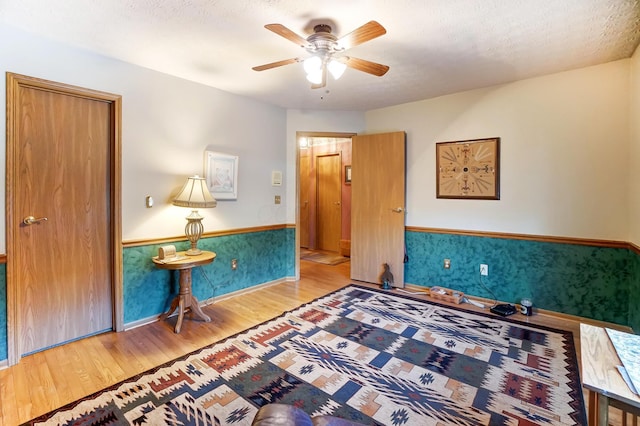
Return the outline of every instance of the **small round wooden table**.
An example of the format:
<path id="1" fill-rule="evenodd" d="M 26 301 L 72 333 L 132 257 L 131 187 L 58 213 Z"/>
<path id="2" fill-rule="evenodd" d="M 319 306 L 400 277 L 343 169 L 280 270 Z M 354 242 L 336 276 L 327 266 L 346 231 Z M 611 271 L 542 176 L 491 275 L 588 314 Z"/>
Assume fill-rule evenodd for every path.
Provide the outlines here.
<path id="1" fill-rule="evenodd" d="M 198 300 L 192 293 L 192 278 L 191 271 L 194 267 L 208 264 L 213 262 L 216 256 L 215 252 L 206 251 L 202 251 L 199 255 L 188 256 L 183 252 L 178 252 L 175 260 L 163 261 L 154 256 L 152 259 L 155 265 L 160 269 L 175 270 L 179 270 L 179 294 L 174 298 L 168 311 L 160 316 L 161 321 L 165 319 L 170 315 L 178 308 L 179 310 L 178 319 L 175 328 L 175 333 L 180 333 L 185 310 L 190 307 L 193 314 L 206 322 L 210 322 L 211 318 L 205 314 L 200 308 Z"/>

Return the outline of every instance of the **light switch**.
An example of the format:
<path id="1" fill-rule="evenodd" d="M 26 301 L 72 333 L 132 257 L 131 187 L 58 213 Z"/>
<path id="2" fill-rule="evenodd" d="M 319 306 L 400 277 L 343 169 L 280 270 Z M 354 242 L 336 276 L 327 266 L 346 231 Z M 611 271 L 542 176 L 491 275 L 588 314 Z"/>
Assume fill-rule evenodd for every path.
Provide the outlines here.
<path id="1" fill-rule="evenodd" d="M 154 201 L 152 196 L 147 196 L 145 200 L 146 202 L 146 207 L 149 208 L 153 207 L 153 205 Z"/>
<path id="2" fill-rule="evenodd" d="M 280 195 L 276 195 L 275 198 L 275 204 L 281 204 L 281 197 Z"/>

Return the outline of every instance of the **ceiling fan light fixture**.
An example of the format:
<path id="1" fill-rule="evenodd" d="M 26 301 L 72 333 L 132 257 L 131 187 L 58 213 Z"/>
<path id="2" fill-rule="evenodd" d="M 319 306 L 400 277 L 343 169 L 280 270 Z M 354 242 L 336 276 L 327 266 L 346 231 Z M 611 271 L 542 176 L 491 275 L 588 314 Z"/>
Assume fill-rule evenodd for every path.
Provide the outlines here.
<path id="1" fill-rule="evenodd" d="M 303 61 L 303 65 L 305 72 L 309 75 L 316 72 L 321 71 L 323 62 L 321 58 L 318 56 L 311 56 Z"/>
<path id="2" fill-rule="evenodd" d="M 321 84 L 323 80 L 323 70 L 324 69 L 320 68 L 316 70 L 306 74 L 308 75 L 306 76 L 307 80 L 313 84 Z"/>
<path id="3" fill-rule="evenodd" d="M 343 62 L 339 60 L 333 59 L 328 63 L 328 64 L 327 68 L 335 80 L 337 80 L 342 76 L 345 71 L 347 67 L 347 65 Z"/>

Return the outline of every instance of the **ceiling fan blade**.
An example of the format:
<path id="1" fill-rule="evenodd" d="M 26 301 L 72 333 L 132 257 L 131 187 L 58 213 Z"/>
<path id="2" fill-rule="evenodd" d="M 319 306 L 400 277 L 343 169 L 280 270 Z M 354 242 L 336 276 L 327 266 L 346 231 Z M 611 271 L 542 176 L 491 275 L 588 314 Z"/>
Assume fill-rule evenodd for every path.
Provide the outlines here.
<path id="1" fill-rule="evenodd" d="M 322 88 L 326 86 L 327 76 L 327 70 L 325 69 L 323 69 L 322 74 L 322 80 L 320 84 L 313 84 L 311 85 L 311 89 L 317 89 Z"/>
<path id="2" fill-rule="evenodd" d="M 301 59 L 299 58 L 290 58 L 292 59 L 288 59 L 275 62 L 262 65 L 253 67 L 252 69 L 256 71 L 261 71 L 270 69 L 290 64 L 296 63 L 301 61 Z"/>
<path id="3" fill-rule="evenodd" d="M 346 61 L 346 65 L 351 68 L 364 72 L 378 76 L 383 76 L 389 69 L 389 66 L 377 63 L 362 59 L 350 57 Z"/>
<path id="4" fill-rule="evenodd" d="M 306 48 L 309 44 L 307 40 L 286 27 L 280 24 L 266 24 L 265 28 L 301 46 Z"/>
<path id="5" fill-rule="evenodd" d="M 378 37 L 386 34 L 386 30 L 382 25 L 375 21 L 370 21 L 346 35 L 338 39 L 337 43 L 339 47 L 346 49 L 353 47 Z"/>

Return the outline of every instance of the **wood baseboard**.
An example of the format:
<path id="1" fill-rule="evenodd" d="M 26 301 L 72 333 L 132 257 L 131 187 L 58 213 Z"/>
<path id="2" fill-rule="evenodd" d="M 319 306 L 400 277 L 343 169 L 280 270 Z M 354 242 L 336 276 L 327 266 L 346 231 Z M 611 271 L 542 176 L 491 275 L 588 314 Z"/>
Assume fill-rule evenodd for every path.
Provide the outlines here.
<path id="1" fill-rule="evenodd" d="M 350 257 L 350 245 L 351 241 L 349 240 L 340 240 L 340 254 L 343 256 Z"/>

